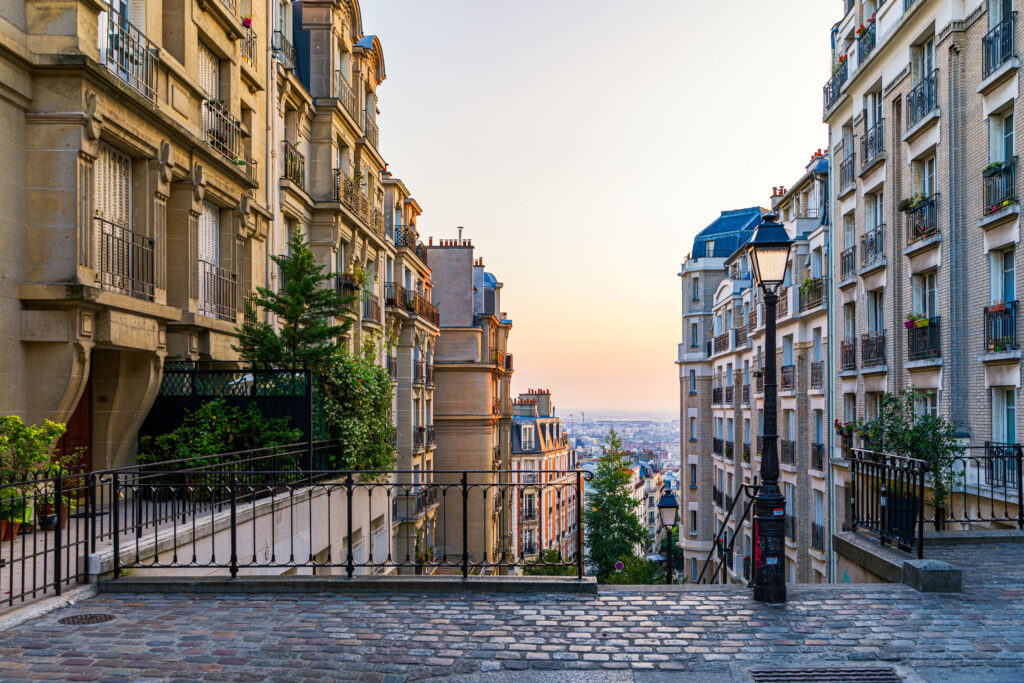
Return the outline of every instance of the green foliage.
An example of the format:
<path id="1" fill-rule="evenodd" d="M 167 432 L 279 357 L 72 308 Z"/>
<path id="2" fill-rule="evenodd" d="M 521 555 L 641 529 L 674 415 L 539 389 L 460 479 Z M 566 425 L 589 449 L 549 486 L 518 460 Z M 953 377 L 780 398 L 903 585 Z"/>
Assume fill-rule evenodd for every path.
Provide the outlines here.
<path id="1" fill-rule="evenodd" d="M 920 393 L 912 389 L 906 389 L 897 394 L 885 393 L 881 399 L 878 416 L 872 420 L 859 420 L 852 425 L 852 431 L 862 437 L 869 448 L 882 452 L 925 460 L 929 465 L 929 471 L 932 480 L 933 504 L 936 509 L 945 509 L 951 492 L 960 478 L 954 468 L 956 458 L 962 454 L 962 447 L 956 438 L 956 428 L 943 417 L 918 413 L 915 405 Z"/>
<path id="2" fill-rule="evenodd" d="M 547 548 L 536 561 L 537 564 L 529 563 L 524 566 L 523 570 L 523 574 L 527 576 L 577 576 L 577 568 L 570 566 L 544 566 L 554 563 L 565 563 L 566 561 L 561 555 L 557 548 Z"/>
<path id="3" fill-rule="evenodd" d="M 62 464 L 60 460 L 53 457 L 52 450 L 56 442 L 66 431 L 66 425 L 47 420 L 41 425 L 26 425 L 18 415 L 0 416 L 0 475 L 5 474 L 5 478 L 1 480 L 5 485 L 0 488 L 0 519 L 27 524 L 31 518 L 31 510 L 26 501 L 32 494 L 33 484 L 16 484 L 31 477 L 34 470 Z"/>
<path id="4" fill-rule="evenodd" d="M 386 370 L 373 362 L 373 347 L 367 346 L 362 356 L 356 356 L 343 352 L 337 354 L 319 376 L 324 398 L 324 414 L 327 431 L 331 438 L 340 443 L 331 466 L 344 470 L 390 470 L 395 466 L 396 452 L 393 444 L 395 433 L 391 418 L 392 384 Z"/>
<path id="5" fill-rule="evenodd" d="M 295 443 L 302 439 L 302 431 L 290 427 L 287 418 L 266 418 L 253 403 L 244 409 L 229 406 L 221 397 L 206 403 L 186 416 L 178 427 L 171 432 L 154 437 L 145 435 L 139 439 L 138 464 L 161 463 L 178 460 L 191 459 L 187 467 L 196 467 L 208 466 L 230 461 L 218 456 L 225 453 Z M 172 470 L 186 467 L 183 463 L 177 466 L 168 466 Z"/>
<path id="6" fill-rule="evenodd" d="M 632 556 L 635 547 L 648 542 L 648 533 L 635 514 L 636 501 L 632 498 L 631 472 L 618 436 L 612 428 L 605 438 L 605 445 L 585 501 L 585 528 L 587 535 L 588 561 L 595 570 L 599 582 L 605 582 L 614 571 L 615 562 L 621 558 Z"/>
<path id="7" fill-rule="evenodd" d="M 334 276 L 322 265 L 317 264 L 313 253 L 302 234 L 297 231 L 291 235 L 288 256 L 271 256 L 281 269 L 284 285 L 279 293 L 263 287 L 257 289 L 256 306 L 276 315 L 279 329 L 257 319 L 254 309 L 248 304 L 244 323 L 238 329 L 238 345 L 234 347 L 245 361 L 279 365 L 288 364 L 310 368 L 317 372 L 323 371 L 341 350 L 341 339 L 352 325 L 345 312 L 356 300 L 356 295 L 338 292 L 333 284 Z M 332 319 L 342 321 L 333 325 Z"/>
<path id="8" fill-rule="evenodd" d="M 619 558 L 623 565 L 623 571 L 613 571 L 603 583 L 621 585 L 649 585 L 665 583 L 665 574 L 658 563 L 650 561 L 642 557 L 636 557 L 630 555 Z"/>

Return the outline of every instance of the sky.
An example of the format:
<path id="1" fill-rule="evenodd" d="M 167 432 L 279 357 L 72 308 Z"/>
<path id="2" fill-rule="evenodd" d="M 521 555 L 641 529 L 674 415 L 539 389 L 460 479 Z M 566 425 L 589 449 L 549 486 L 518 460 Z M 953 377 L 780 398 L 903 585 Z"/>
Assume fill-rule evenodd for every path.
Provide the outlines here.
<path id="1" fill-rule="evenodd" d="M 762 0 L 517 0 L 362 0 L 363 31 L 379 35 L 388 77 L 379 89 L 380 148 L 394 175 L 403 179 L 425 211 L 417 223 L 422 238 L 451 238 L 461 225 L 487 267 L 503 283 L 502 308 L 513 321 L 508 350 L 515 356 L 514 394 L 532 387 L 550 389 L 560 410 L 678 411 L 677 345 L 682 335 L 679 270 L 696 234 L 724 210 L 770 204 L 771 188 L 797 180 L 814 150 L 827 146 L 827 131 L 822 121 L 822 87 L 829 75 L 829 30 L 843 10 L 840 0 L 788 0 L 783 5 Z"/>

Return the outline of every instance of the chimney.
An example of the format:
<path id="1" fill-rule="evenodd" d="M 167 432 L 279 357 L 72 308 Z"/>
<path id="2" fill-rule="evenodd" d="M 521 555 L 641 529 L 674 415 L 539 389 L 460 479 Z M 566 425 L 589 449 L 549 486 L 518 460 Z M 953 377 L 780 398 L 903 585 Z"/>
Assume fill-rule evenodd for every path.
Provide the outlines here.
<path id="1" fill-rule="evenodd" d="M 463 226 L 458 226 L 457 230 L 458 232 L 458 239 L 460 246 L 462 241 Z"/>

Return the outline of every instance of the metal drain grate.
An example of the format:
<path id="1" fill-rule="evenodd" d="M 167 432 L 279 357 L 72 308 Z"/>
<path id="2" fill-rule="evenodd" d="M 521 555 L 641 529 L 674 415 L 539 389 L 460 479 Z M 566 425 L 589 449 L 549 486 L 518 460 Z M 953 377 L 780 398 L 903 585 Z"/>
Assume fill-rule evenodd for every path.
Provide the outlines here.
<path id="1" fill-rule="evenodd" d="M 105 623 L 115 619 L 114 615 L 108 614 L 77 614 L 59 619 L 58 623 L 66 625 L 84 625 Z"/>
<path id="2" fill-rule="evenodd" d="M 754 683 L 842 683 L 846 682 L 867 683 L 902 683 L 903 680 L 892 667 L 809 667 L 797 668 L 753 669 L 749 671 L 750 677 Z"/>

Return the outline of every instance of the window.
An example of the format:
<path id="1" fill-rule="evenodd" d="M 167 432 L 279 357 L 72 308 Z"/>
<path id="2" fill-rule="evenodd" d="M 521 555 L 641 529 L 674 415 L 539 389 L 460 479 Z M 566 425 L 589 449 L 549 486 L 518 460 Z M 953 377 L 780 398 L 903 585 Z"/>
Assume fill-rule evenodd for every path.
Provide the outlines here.
<path id="1" fill-rule="evenodd" d="M 521 432 L 522 448 L 525 450 L 532 450 L 534 447 L 534 443 L 535 429 L 533 425 L 521 425 Z"/>
<path id="2" fill-rule="evenodd" d="M 1005 113 L 991 116 L 989 120 L 990 138 L 990 162 L 1007 162 L 1012 160 L 1014 156 L 1014 135 L 1013 122 L 1014 118 L 1013 111 L 1011 110 Z"/>
<path id="3" fill-rule="evenodd" d="M 783 337 L 783 366 L 793 365 L 793 335 L 787 335 Z"/>
<path id="4" fill-rule="evenodd" d="M 856 338 L 856 321 L 855 306 L 852 302 L 844 305 L 843 314 L 844 312 L 844 339 L 850 340 Z"/>
<path id="5" fill-rule="evenodd" d="M 690 388 L 689 391 L 691 395 L 696 393 L 696 375 L 695 370 L 691 369 L 689 372 L 689 384 Z"/>
<path id="6" fill-rule="evenodd" d="M 198 257 L 200 261 L 216 266 L 220 264 L 220 212 L 219 207 L 205 200 L 202 204 L 202 212 L 199 217 L 198 226 Z M 204 278 L 200 278 L 200 288 L 202 291 Z M 201 294 L 200 299 L 205 300 Z"/>
<path id="7" fill-rule="evenodd" d="M 691 558 L 691 580 L 696 582 L 698 578 L 698 567 L 696 558 Z"/>
<path id="8" fill-rule="evenodd" d="M 881 191 L 870 194 L 865 197 L 865 209 L 866 213 L 865 218 L 866 219 L 865 226 L 868 231 L 872 230 L 882 225 L 884 221 L 883 204 L 883 192 Z"/>
<path id="9" fill-rule="evenodd" d="M 820 525 L 824 525 L 824 500 L 822 492 L 818 490 L 813 490 L 814 510 L 814 523 Z"/>
<path id="10" fill-rule="evenodd" d="M 699 347 L 699 338 L 698 323 L 691 323 L 691 347 Z"/>
<path id="11" fill-rule="evenodd" d="M 819 410 L 813 411 L 814 417 L 814 443 L 819 444 L 824 443 L 823 434 L 824 429 L 823 424 L 823 411 Z"/>
<path id="12" fill-rule="evenodd" d="M 750 445 L 750 419 L 744 419 L 744 443 Z"/>
<path id="13" fill-rule="evenodd" d="M 936 192 L 935 177 L 935 157 L 930 157 L 914 163 L 913 167 L 914 173 L 914 184 L 917 191 L 928 198 Z"/>
<path id="14" fill-rule="evenodd" d="M 689 441 L 697 441 L 697 436 L 696 417 L 689 417 Z"/>
<path id="15" fill-rule="evenodd" d="M 131 227 L 132 199 L 131 195 L 132 179 L 132 163 L 130 157 L 107 144 L 101 142 L 98 155 L 94 165 L 94 181 L 95 215 L 104 221 L 126 228 Z M 98 242 L 95 248 L 99 254 Z"/>
<path id="16" fill-rule="evenodd" d="M 698 532 L 698 515 L 697 510 L 690 510 L 690 531 L 691 535 L 696 535 Z M 696 563 L 696 560 L 693 561 Z"/>
<path id="17" fill-rule="evenodd" d="M 821 328 L 815 328 L 812 332 L 812 362 L 821 362 L 823 359 L 823 349 Z"/>
<path id="18" fill-rule="evenodd" d="M 874 127 L 883 117 L 883 99 L 881 91 L 874 91 L 866 94 L 866 102 L 865 113 L 867 118 L 866 125 L 868 129 Z M 865 15 L 870 17 L 870 14 Z"/>
<path id="19" fill-rule="evenodd" d="M 697 301 L 700 299 L 699 292 L 699 277 L 695 275 L 692 279 L 692 300 Z M 713 244 L 712 242 L 708 245 Z"/>
<path id="20" fill-rule="evenodd" d="M 915 413 L 919 416 L 929 415 L 934 416 L 938 416 L 938 392 L 934 390 L 921 390 L 915 392 Z"/>
<path id="21" fill-rule="evenodd" d="M 913 276 L 912 282 L 913 294 L 913 309 L 915 314 L 930 318 L 935 316 L 937 312 L 936 293 L 936 285 L 937 275 L 935 271 L 927 273 Z"/>
<path id="22" fill-rule="evenodd" d="M 988 9 L 989 17 L 989 28 L 994 28 L 1004 21 L 1010 18 L 1012 11 L 1012 0 L 990 0 Z"/>
<path id="23" fill-rule="evenodd" d="M 991 303 L 1008 303 L 1016 301 L 1015 290 L 1015 249 L 1011 249 L 990 252 L 990 281 Z"/>
<path id="24" fill-rule="evenodd" d="M 856 404 L 856 394 L 852 393 L 844 394 L 844 422 L 852 422 L 857 419 Z"/>
<path id="25" fill-rule="evenodd" d="M 853 212 L 843 215 L 844 248 L 849 248 L 855 245 L 855 216 Z"/>
<path id="26" fill-rule="evenodd" d="M 866 406 L 866 418 L 869 420 L 875 420 L 879 415 L 881 406 L 882 396 L 882 392 L 869 392 L 865 394 Z"/>
<path id="27" fill-rule="evenodd" d="M 697 489 L 697 464 L 690 464 L 690 489 Z"/>
<path id="28" fill-rule="evenodd" d="M 881 288 L 868 292 L 866 309 L 867 317 L 867 325 L 868 331 L 873 333 L 884 331 L 885 327 L 884 314 L 884 289 Z"/>
<path id="29" fill-rule="evenodd" d="M 914 83 L 917 84 L 929 76 L 935 70 L 935 43 L 933 37 L 912 49 L 912 60 L 914 76 Z"/>
<path id="30" fill-rule="evenodd" d="M 200 41 L 198 45 L 197 57 L 198 73 L 198 86 L 210 99 L 217 100 L 221 99 L 220 78 L 220 60 L 212 50 Z"/>

